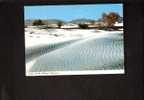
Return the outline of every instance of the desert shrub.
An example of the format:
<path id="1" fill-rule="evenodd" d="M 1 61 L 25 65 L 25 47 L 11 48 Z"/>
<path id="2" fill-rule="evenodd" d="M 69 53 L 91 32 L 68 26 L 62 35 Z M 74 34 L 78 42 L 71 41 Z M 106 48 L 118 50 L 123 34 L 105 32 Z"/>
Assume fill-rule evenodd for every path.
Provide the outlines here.
<path id="1" fill-rule="evenodd" d="M 112 26 L 116 23 L 114 22 L 117 22 L 120 16 L 118 16 L 120 15 L 114 12 L 110 12 L 110 13 L 106 15 L 102 15 L 105 16 L 103 18 L 104 22 L 106 22 L 108 26 Z"/>
<path id="2" fill-rule="evenodd" d="M 36 26 L 41 25 L 45 25 L 42 20 L 36 20 L 34 21 L 33 21 L 32 25 Z"/>
<path id="3" fill-rule="evenodd" d="M 61 28 L 61 26 L 65 23 L 62 21 L 58 21 L 57 25 L 58 25 L 59 28 Z"/>
<path id="4" fill-rule="evenodd" d="M 87 29 L 88 27 L 88 25 L 86 24 L 78 24 L 79 28 L 83 29 Z"/>

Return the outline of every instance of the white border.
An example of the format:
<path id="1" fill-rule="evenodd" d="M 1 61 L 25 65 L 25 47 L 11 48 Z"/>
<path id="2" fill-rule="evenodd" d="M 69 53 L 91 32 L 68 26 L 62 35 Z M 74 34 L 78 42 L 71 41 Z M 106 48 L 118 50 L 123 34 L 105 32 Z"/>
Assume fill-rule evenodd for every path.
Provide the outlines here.
<path id="1" fill-rule="evenodd" d="M 103 74 L 124 74 L 125 73 L 124 69 L 119 69 L 121 70 L 97 70 L 93 71 L 89 70 L 85 71 L 55 71 L 41 72 L 26 72 L 26 76 L 54 76 L 69 75 L 88 75 Z"/>

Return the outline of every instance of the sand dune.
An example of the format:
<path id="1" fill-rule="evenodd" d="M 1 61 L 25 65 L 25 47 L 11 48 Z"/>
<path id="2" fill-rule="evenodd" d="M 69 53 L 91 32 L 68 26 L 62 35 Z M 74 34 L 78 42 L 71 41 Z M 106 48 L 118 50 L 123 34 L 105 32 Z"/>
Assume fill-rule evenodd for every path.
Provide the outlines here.
<path id="1" fill-rule="evenodd" d="M 59 30 L 52 30 L 48 31 L 44 30 L 40 33 L 38 33 L 42 31 L 37 31 L 37 29 L 33 29 L 31 30 L 27 30 L 25 35 L 26 51 L 25 56 L 26 54 L 26 72 L 43 72 L 60 71 L 64 71 L 69 70 L 67 71 L 78 70 L 100 70 L 123 69 L 124 65 L 123 36 L 123 32 L 121 31 L 113 31 L 93 30 L 69 30 L 71 31 L 58 29 Z M 57 36 L 51 35 L 53 34 L 58 34 Z M 31 35 L 30 32 L 34 32 Z"/>

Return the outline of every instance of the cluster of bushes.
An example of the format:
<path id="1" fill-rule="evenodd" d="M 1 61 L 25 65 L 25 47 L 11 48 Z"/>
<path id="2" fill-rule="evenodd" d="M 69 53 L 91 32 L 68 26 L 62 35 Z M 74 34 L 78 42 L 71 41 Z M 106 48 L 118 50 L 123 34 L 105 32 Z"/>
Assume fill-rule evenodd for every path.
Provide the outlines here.
<path id="1" fill-rule="evenodd" d="M 40 20 L 34 20 L 32 24 L 33 26 L 46 25 L 47 25 L 47 24 L 43 22 L 43 21 L 39 19 Z M 62 21 L 57 21 L 57 25 L 60 29 L 61 27 L 64 23 L 63 21 Z"/>

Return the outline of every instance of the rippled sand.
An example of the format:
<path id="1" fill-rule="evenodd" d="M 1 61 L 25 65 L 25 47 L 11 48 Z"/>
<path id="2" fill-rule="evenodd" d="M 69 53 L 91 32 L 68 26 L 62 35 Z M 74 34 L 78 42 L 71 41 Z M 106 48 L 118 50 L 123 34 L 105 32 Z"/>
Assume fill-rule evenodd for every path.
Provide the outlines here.
<path id="1" fill-rule="evenodd" d="M 93 70 L 107 70 L 120 69 L 124 69 L 124 52 L 123 39 L 123 35 L 121 34 L 112 34 L 107 36 L 99 38 L 91 37 L 93 38 L 84 39 L 76 41 L 77 42 L 68 43 L 68 45 L 64 45 L 64 46 L 54 49 L 49 52 L 47 52 L 48 48 L 52 48 L 51 46 L 47 46 L 47 49 L 45 48 L 41 51 L 42 55 L 36 58 L 36 59 L 29 71 L 32 72 L 38 72 L 57 71 L 70 71 Z"/>

